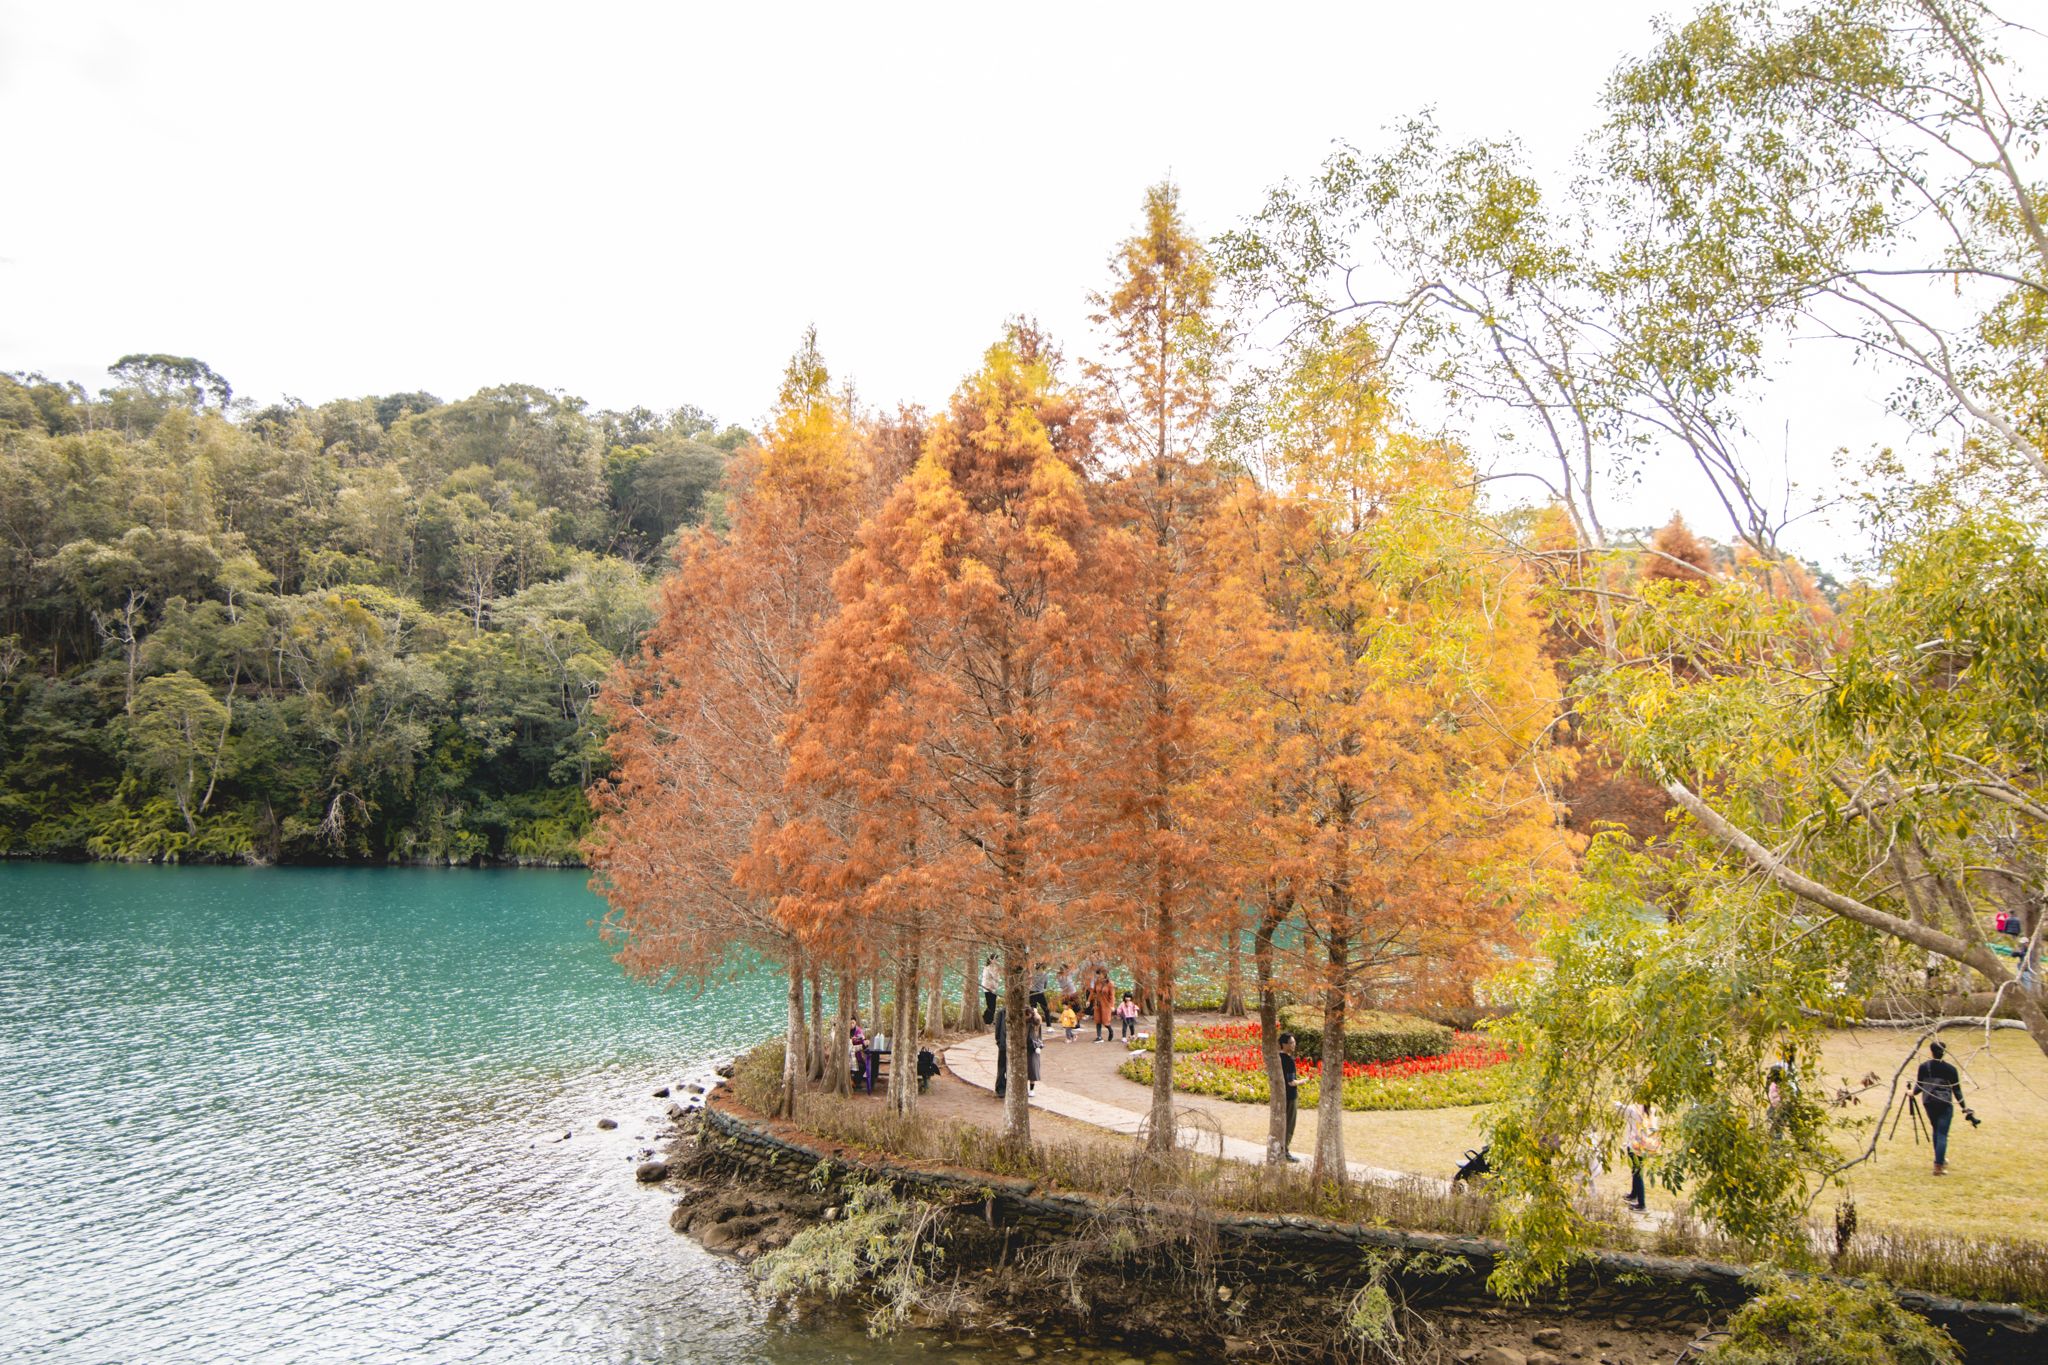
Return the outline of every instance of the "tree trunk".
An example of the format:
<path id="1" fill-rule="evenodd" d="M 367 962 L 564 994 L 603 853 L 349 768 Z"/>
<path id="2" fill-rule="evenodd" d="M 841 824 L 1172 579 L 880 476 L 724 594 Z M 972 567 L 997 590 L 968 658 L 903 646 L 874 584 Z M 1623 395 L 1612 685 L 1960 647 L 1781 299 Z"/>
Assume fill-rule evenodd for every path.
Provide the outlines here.
<path id="1" fill-rule="evenodd" d="M 1334 934 L 1329 941 L 1329 975 L 1324 992 L 1322 1056 L 1315 1153 L 1312 1177 L 1317 1184 L 1344 1185 L 1346 1178 L 1342 1116 L 1342 1081 L 1344 1056 L 1349 937 Z"/>
<path id="2" fill-rule="evenodd" d="M 809 1080 L 814 1087 L 822 1085 L 827 1078 L 824 1063 L 829 1039 L 823 1023 L 821 969 L 814 965 L 810 974 L 810 1012 L 811 1016 L 809 1070 Z"/>
<path id="3" fill-rule="evenodd" d="M 1222 1013 L 1228 1017 L 1244 1017 L 1247 1011 L 1244 997 L 1240 929 L 1234 918 L 1226 933 L 1226 979 Z"/>
<path id="4" fill-rule="evenodd" d="M 927 998 L 925 1033 L 934 1037 L 943 1036 L 947 1030 L 943 1014 L 944 1003 L 943 960 L 934 944 L 931 954 L 932 967 L 929 991 Z"/>
<path id="5" fill-rule="evenodd" d="M 1287 1153 L 1284 1084 L 1278 1046 L 1278 1000 L 1273 978 L 1274 934 L 1281 917 L 1277 910 L 1269 907 L 1262 912 L 1254 937 L 1254 966 L 1259 995 L 1259 1014 L 1261 1050 L 1269 1083 L 1269 1128 L 1266 1147 L 1266 1163 L 1275 1166 L 1285 1164 Z"/>
<path id="6" fill-rule="evenodd" d="M 1152 1088 L 1147 1143 L 1148 1150 L 1156 1154 L 1165 1154 L 1173 1149 L 1176 1133 L 1173 1084 L 1175 1008 L 1171 973 L 1162 971 L 1159 977 L 1152 1056 Z M 1170 921 L 1162 919 L 1162 926 L 1170 925 Z M 1170 928 L 1160 934 L 1163 939 Z"/>
<path id="7" fill-rule="evenodd" d="M 807 1036 L 804 1002 L 804 972 L 800 953 L 792 951 L 788 969 L 787 1000 L 787 1027 L 781 1089 L 775 1111 L 775 1117 L 793 1117 L 799 1079 L 808 1071 L 810 1048 Z"/>
<path id="8" fill-rule="evenodd" d="M 981 1022 L 982 1001 L 981 997 L 979 965 L 977 961 L 980 945 L 970 944 L 967 949 L 963 979 L 962 1011 L 960 1023 L 961 1033 L 978 1034 L 984 1026 Z"/>
<path id="9" fill-rule="evenodd" d="M 2041 985 L 2017 983 L 2014 970 L 2005 966 L 1983 942 L 1964 940 L 1930 925 L 1890 914 L 1807 877 L 1720 814 L 1680 781 L 1666 780 L 1663 789 L 1718 841 L 1744 856 L 1751 866 L 1796 896 L 1838 916 L 1972 969 L 1995 989 L 2007 992 L 2036 1046 L 2048 1056 L 2048 1010 Z"/>
<path id="10" fill-rule="evenodd" d="M 843 1097 L 851 1094 L 851 1063 L 850 1028 L 858 986 L 852 972 L 842 970 L 838 987 L 835 1026 L 826 1060 L 826 1078 L 831 1092 Z"/>
<path id="11" fill-rule="evenodd" d="M 1153 901 L 1153 970 L 1159 983 L 1159 997 L 1153 1021 L 1153 1099 L 1144 1139 L 1146 1149 L 1157 1154 L 1174 1151 L 1174 969 L 1176 965 L 1174 934 L 1174 894 L 1167 884 L 1165 867 L 1155 869 L 1155 897 Z"/>
<path id="12" fill-rule="evenodd" d="M 1030 1129 L 1028 1095 L 1029 1056 L 1027 1027 L 1025 1017 L 1027 1005 L 1026 974 L 1029 964 L 1027 944 L 1008 942 L 1003 949 L 1005 1029 L 1008 1064 L 1006 1094 L 1004 1098 L 1004 1144 L 1020 1155 L 1030 1144 Z"/>
<path id="13" fill-rule="evenodd" d="M 915 1108 L 917 1096 L 915 1061 L 918 1036 L 918 985 L 921 973 L 921 962 L 913 942 L 907 961 L 900 959 L 895 982 L 895 998 L 891 1031 L 891 1046 L 888 1094 L 892 1112 L 899 1116 L 908 1117 Z"/>

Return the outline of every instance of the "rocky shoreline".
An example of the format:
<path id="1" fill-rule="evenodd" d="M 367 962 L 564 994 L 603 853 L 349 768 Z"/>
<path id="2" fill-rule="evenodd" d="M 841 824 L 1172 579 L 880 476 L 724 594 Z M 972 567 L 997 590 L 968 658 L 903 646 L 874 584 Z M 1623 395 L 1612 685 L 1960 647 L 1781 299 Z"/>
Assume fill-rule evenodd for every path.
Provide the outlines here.
<path id="1" fill-rule="evenodd" d="M 1743 1266 L 1605 1251 L 1572 1277 L 1557 1299 L 1533 1306 L 1501 1302 L 1486 1289 L 1486 1277 L 1503 1246 L 1485 1238 L 1414 1232 L 1291 1215 L 1260 1216 L 1091 1195 L 849 1147 L 753 1113 L 732 1097 L 729 1063 L 674 1089 L 665 1151 L 646 1153 L 638 1177 L 674 1195 L 670 1226 L 715 1254 L 748 1266 L 789 1245 L 802 1231 L 842 1219 L 861 1188 L 885 1187 L 932 1210 L 940 1293 L 924 1296 L 908 1323 L 995 1354 L 1111 1362 L 1206 1360 L 1382 1360 L 1454 1365 L 1640 1365 L 1696 1359 L 1731 1311 L 1751 1295 Z M 1955 1334 L 1968 1360 L 1992 1365 L 2040 1359 L 2048 1318 L 2013 1305 L 1971 1303 L 1907 1290 L 1900 1300 Z M 874 1310 L 883 1297 L 857 1295 L 837 1303 L 795 1301 L 782 1310 L 793 1323 Z"/>
<path id="2" fill-rule="evenodd" d="M 999 1216 L 992 1197 L 951 1211 L 941 1232 L 950 1282 L 943 1318 L 917 1324 L 990 1336 L 1028 1360 L 1063 1342 L 1058 1354 L 1070 1359 L 1078 1342 L 1106 1360 L 1140 1359 L 1163 1350 L 1173 1359 L 1338 1359 L 1343 1323 L 1357 1310 L 1358 1284 L 1326 1273 L 1313 1255 L 1294 1268 L 1219 1263 L 1209 1275 L 1192 1273 L 1197 1255 L 1122 1250 L 1032 1226 L 1029 1216 Z M 781 1158 L 735 1151 L 734 1124 L 765 1132 L 769 1124 L 721 1098 L 715 1116 L 679 1106 L 667 1153 L 640 1168 L 641 1179 L 661 1183 L 675 1196 L 670 1225 L 713 1253 L 747 1265 L 788 1244 L 803 1230 L 844 1216 L 843 1180 L 862 1171 L 864 1156 L 816 1139 L 816 1153 L 796 1147 L 780 1132 L 772 1140 L 786 1145 Z M 1636 1314 L 1534 1311 L 1464 1294 L 1422 1254 L 1387 1276 L 1390 1336 L 1376 1358 L 1480 1365 L 1642 1365 L 1673 1360 L 1710 1327 L 1710 1313 L 1697 1303 Z M 865 1172 L 886 1179 L 904 1168 L 891 1164 Z M 796 1306 L 795 1315 L 830 1310 L 823 1304 Z M 820 1179 L 819 1160 L 839 1173 Z"/>

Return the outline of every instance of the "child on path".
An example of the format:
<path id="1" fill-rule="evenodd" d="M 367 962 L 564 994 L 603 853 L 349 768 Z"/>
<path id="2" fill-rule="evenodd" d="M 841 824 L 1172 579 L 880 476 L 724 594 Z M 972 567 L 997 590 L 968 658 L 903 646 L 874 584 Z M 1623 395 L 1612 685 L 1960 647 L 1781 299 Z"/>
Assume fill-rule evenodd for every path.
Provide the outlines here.
<path id="1" fill-rule="evenodd" d="M 1116 1015 L 1121 1019 L 1121 1038 L 1126 1041 L 1133 1037 L 1135 1029 L 1135 1021 L 1138 1016 L 1138 1010 L 1130 992 L 1125 992 L 1115 1011 Z"/>
<path id="2" fill-rule="evenodd" d="M 1067 1003 L 1063 1007 L 1060 1018 L 1060 1023 L 1065 1032 L 1065 1041 L 1070 1042 L 1074 1041 L 1078 1019 L 1071 1003 Z"/>

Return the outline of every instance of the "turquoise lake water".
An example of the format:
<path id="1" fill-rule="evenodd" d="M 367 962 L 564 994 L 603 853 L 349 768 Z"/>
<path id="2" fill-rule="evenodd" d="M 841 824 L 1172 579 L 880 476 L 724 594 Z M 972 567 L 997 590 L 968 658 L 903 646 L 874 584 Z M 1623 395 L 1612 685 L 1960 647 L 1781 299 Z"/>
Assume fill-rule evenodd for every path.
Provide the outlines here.
<path id="1" fill-rule="evenodd" d="M 653 1090 L 776 1032 L 781 1005 L 773 980 L 757 979 L 700 996 L 628 982 L 589 923 L 603 911 L 578 872 L 363 869 L 192 869 L 0 863 L 0 1359 L 12 1361 L 862 1361 L 978 1355 L 938 1340 L 873 1346 L 849 1328 L 796 1333 L 765 1325 L 741 1271 L 667 1229 L 672 1196 L 634 1183 L 630 1166 L 661 1126 Z"/>

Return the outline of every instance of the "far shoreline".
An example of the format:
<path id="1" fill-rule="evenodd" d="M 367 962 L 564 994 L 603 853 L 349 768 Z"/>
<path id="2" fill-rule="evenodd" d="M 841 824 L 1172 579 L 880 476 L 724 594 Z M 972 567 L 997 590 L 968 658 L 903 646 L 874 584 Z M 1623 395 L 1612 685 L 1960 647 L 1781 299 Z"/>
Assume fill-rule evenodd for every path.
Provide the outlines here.
<path id="1" fill-rule="evenodd" d="M 239 858 L 146 859 L 99 858 L 84 852 L 24 852 L 0 851 L 0 865 L 31 864 L 89 867 L 118 867 L 184 869 L 350 869 L 591 872 L 589 864 L 579 861 L 527 859 L 414 860 L 344 859 L 310 859 L 274 860 Z"/>

